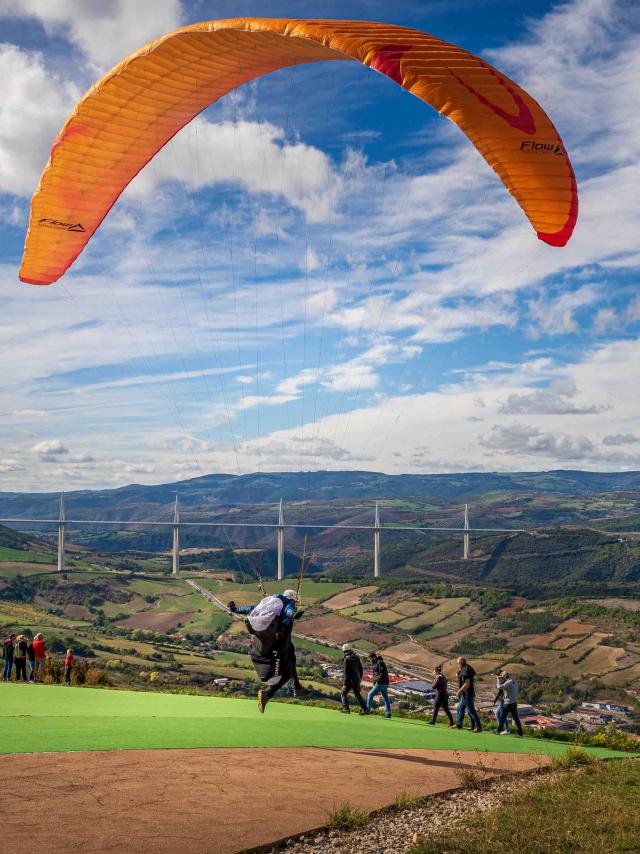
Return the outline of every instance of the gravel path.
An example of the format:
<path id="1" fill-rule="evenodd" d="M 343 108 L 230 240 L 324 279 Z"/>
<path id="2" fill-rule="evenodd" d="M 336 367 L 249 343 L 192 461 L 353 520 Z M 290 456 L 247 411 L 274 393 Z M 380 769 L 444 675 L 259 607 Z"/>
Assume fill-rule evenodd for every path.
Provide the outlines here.
<path id="1" fill-rule="evenodd" d="M 417 841 L 426 841 L 432 836 L 445 830 L 453 830 L 463 825 L 470 812 L 475 814 L 487 812 L 500 806 L 507 786 L 509 793 L 536 785 L 540 779 L 539 772 L 517 778 L 497 779 L 479 788 L 462 790 L 431 797 L 419 806 L 400 810 L 392 810 L 373 815 L 365 827 L 350 832 L 324 831 L 299 838 L 286 845 L 287 854 L 371 854 L 397 854 L 408 851 Z M 551 780 L 558 776 L 558 772 L 544 773 L 544 779 Z"/>

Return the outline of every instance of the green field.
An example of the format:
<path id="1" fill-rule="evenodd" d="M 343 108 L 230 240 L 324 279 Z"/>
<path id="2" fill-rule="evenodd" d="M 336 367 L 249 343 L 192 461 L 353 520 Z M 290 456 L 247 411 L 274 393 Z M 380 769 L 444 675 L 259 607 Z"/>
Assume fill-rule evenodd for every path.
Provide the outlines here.
<path id="1" fill-rule="evenodd" d="M 0 562 L 8 561 L 15 562 L 25 562 L 51 564 L 55 563 L 55 557 L 51 554 L 47 555 L 39 552 L 29 551 L 0 546 Z"/>
<path id="2" fill-rule="evenodd" d="M 0 686 L 0 753 L 29 753 L 91 750 L 223 747 L 421 748 L 526 753 L 559 755 L 565 752 L 567 745 L 559 742 L 499 737 L 487 732 L 479 735 L 397 718 L 389 720 L 379 717 L 341 716 L 336 710 L 273 702 L 263 717 L 258 712 L 255 701 L 225 698 L 7 683 Z M 612 750 L 594 749 L 594 754 L 604 758 L 616 755 Z"/>

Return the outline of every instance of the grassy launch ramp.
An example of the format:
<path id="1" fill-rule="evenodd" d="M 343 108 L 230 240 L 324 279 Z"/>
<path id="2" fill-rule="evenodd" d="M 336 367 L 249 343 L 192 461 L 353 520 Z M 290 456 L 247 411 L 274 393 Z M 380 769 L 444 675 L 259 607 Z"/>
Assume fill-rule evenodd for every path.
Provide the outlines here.
<path id="1" fill-rule="evenodd" d="M 255 702 L 248 700 L 123 691 L 14 684 L 0 685 L 0 753 L 52 752 L 87 750 L 148 749 L 219 747 L 257 747 L 418 748 L 547 754 L 555 755 L 565 752 L 567 744 L 486 733 L 479 736 L 466 731 L 451 730 L 444 726 L 431 727 L 419 722 L 397 719 L 386 720 L 377 716 L 363 718 L 356 714 L 346 717 L 333 710 L 275 702 L 270 704 L 264 716 L 259 714 Z M 593 753 L 602 757 L 618 755 L 612 751 L 597 748 Z"/>

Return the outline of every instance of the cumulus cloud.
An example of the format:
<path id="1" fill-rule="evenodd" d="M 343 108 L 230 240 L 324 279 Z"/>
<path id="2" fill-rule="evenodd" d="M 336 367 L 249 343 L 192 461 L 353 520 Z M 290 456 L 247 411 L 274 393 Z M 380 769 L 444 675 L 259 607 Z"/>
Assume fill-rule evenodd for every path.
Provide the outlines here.
<path id="1" fill-rule="evenodd" d="M 640 436 L 630 433 L 623 434 L 614 434 L 605 436 L 602 443 L 607 446 L 616 446 L 634 444 L 640 442 Z"/>
<path id="2" fill-rule="evenodd" d="M 39 21 L 49 33 L 65 37 L 79 48 L 96 69 L 105 71 L 121 59 L 150 41 L 179 26 L 182 10 L 180 0 L 99 0 L 82 0 L 22 0 L 18 3 L 7 0 L 0 0 L 0 16 L 7 17 L 33 18 Z"/>
<path id="3" fill-rule="evenodd" d="M 487 436 L 480 439 L 480 444 L 491 450 L 524 455 L 551 457 L 556 461 L 582 460 L 593 451 L 594 446 L 590 439 L 586 436 L 546 433 L 535 427 L 519 424 L 504 426 L 495 426 Z"/>
<path id="4" fill-rule="evenodd" d="M 550 387 L 542 389 L 526 394 L 513 394 L 508 397 L 505 403 L 500 409 L 501 414 L 517 415 L 522 414 L 575 415 L 593 414 L 604 411 L 605 407 L 595 404 L 580 404 L 576 399 L 579 391 L 572 381 L 563 380 L 552 383 Z"/>
<path id="5" fill-rule="evenodd" d="M 40 459 L 46 462 L 57 462 L 58 458 L 68 454 L 69 450 L 65 446 L 60 439 L 52 439 L 39 442 L 32 447 L 32 452 L 38 455 Z"/>
<path id="6" fill-rule="evenodd" d="M 0 44 L 0 78 L 3 82 L 3 104 L 0 113 L 0 192 L 23 196 L 31 195 L 48 157 L 51 144 L 80 93 L 75 84 L 60 80 L 46 71 L 42 57 L 8 44 Z M 5 217 L 15 216 L 15 212 Z"/>
<path id="7" fill-rule="evenodd" d="M 529 311 L 533 322 L 530 328 L 532 337 L 538 337 L 543 333 L 549 335 L 557 335 L 578 332 L 578 323 L 576 319 L 576 312 L 595 303 L 600 297 L 598 289 L 592 285 L 585 285 L 575 290 L 555 296 L 544 294 L 538 298 L 529 302 Z"/>
<path id="8" fill-rule="evenodd" d="M 126 193 L 128 199 L 147 198 L 160 183 L 177 182 L 193 190 L 233 183 L 252 193 L 262 193 L 284 198 L 295 209 L 301 210 L 310 222 L 325 222 L 333 214 L 344 187 L 345 177 L 336 170 L 330 158 L 321 150 L 297 140 L 287 140 L 283 129 L 270 123 L 241 120 L 216 122 L 197 117 L 177 135 L 132 182 Z M 308 250 L 306 266 L 311 271 L 318 268 L 319 264 L 313 250 Z"/>

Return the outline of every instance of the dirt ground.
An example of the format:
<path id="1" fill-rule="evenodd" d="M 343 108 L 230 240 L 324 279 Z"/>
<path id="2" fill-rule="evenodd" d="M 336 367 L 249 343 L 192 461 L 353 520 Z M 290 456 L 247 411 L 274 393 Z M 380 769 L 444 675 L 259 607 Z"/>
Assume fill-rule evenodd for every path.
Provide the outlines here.
<path id="1" fill-rule="evenodd" d="M 425 795 L 457 787 L 459 768 L 477 767 L 478 753 L 417 750 L 306 749 L 220 749 L 92 752 L 8 755 L 0 758 L 0 772 L 3 783 L 2 836 L 4 850 L 59 854 L 134 851 L 138 854 L 168 854 L 180 850 L 195 854 L 229 854 L 322 826 L 334 807 L 347 800 L 360 808 L 373 809 L 393 802 L 398 793 L 410 791 Z M 486 769 L 494 774 L 531 769 L 549 761 L 547 757 L 512 754 L 480 754 Z"/>

